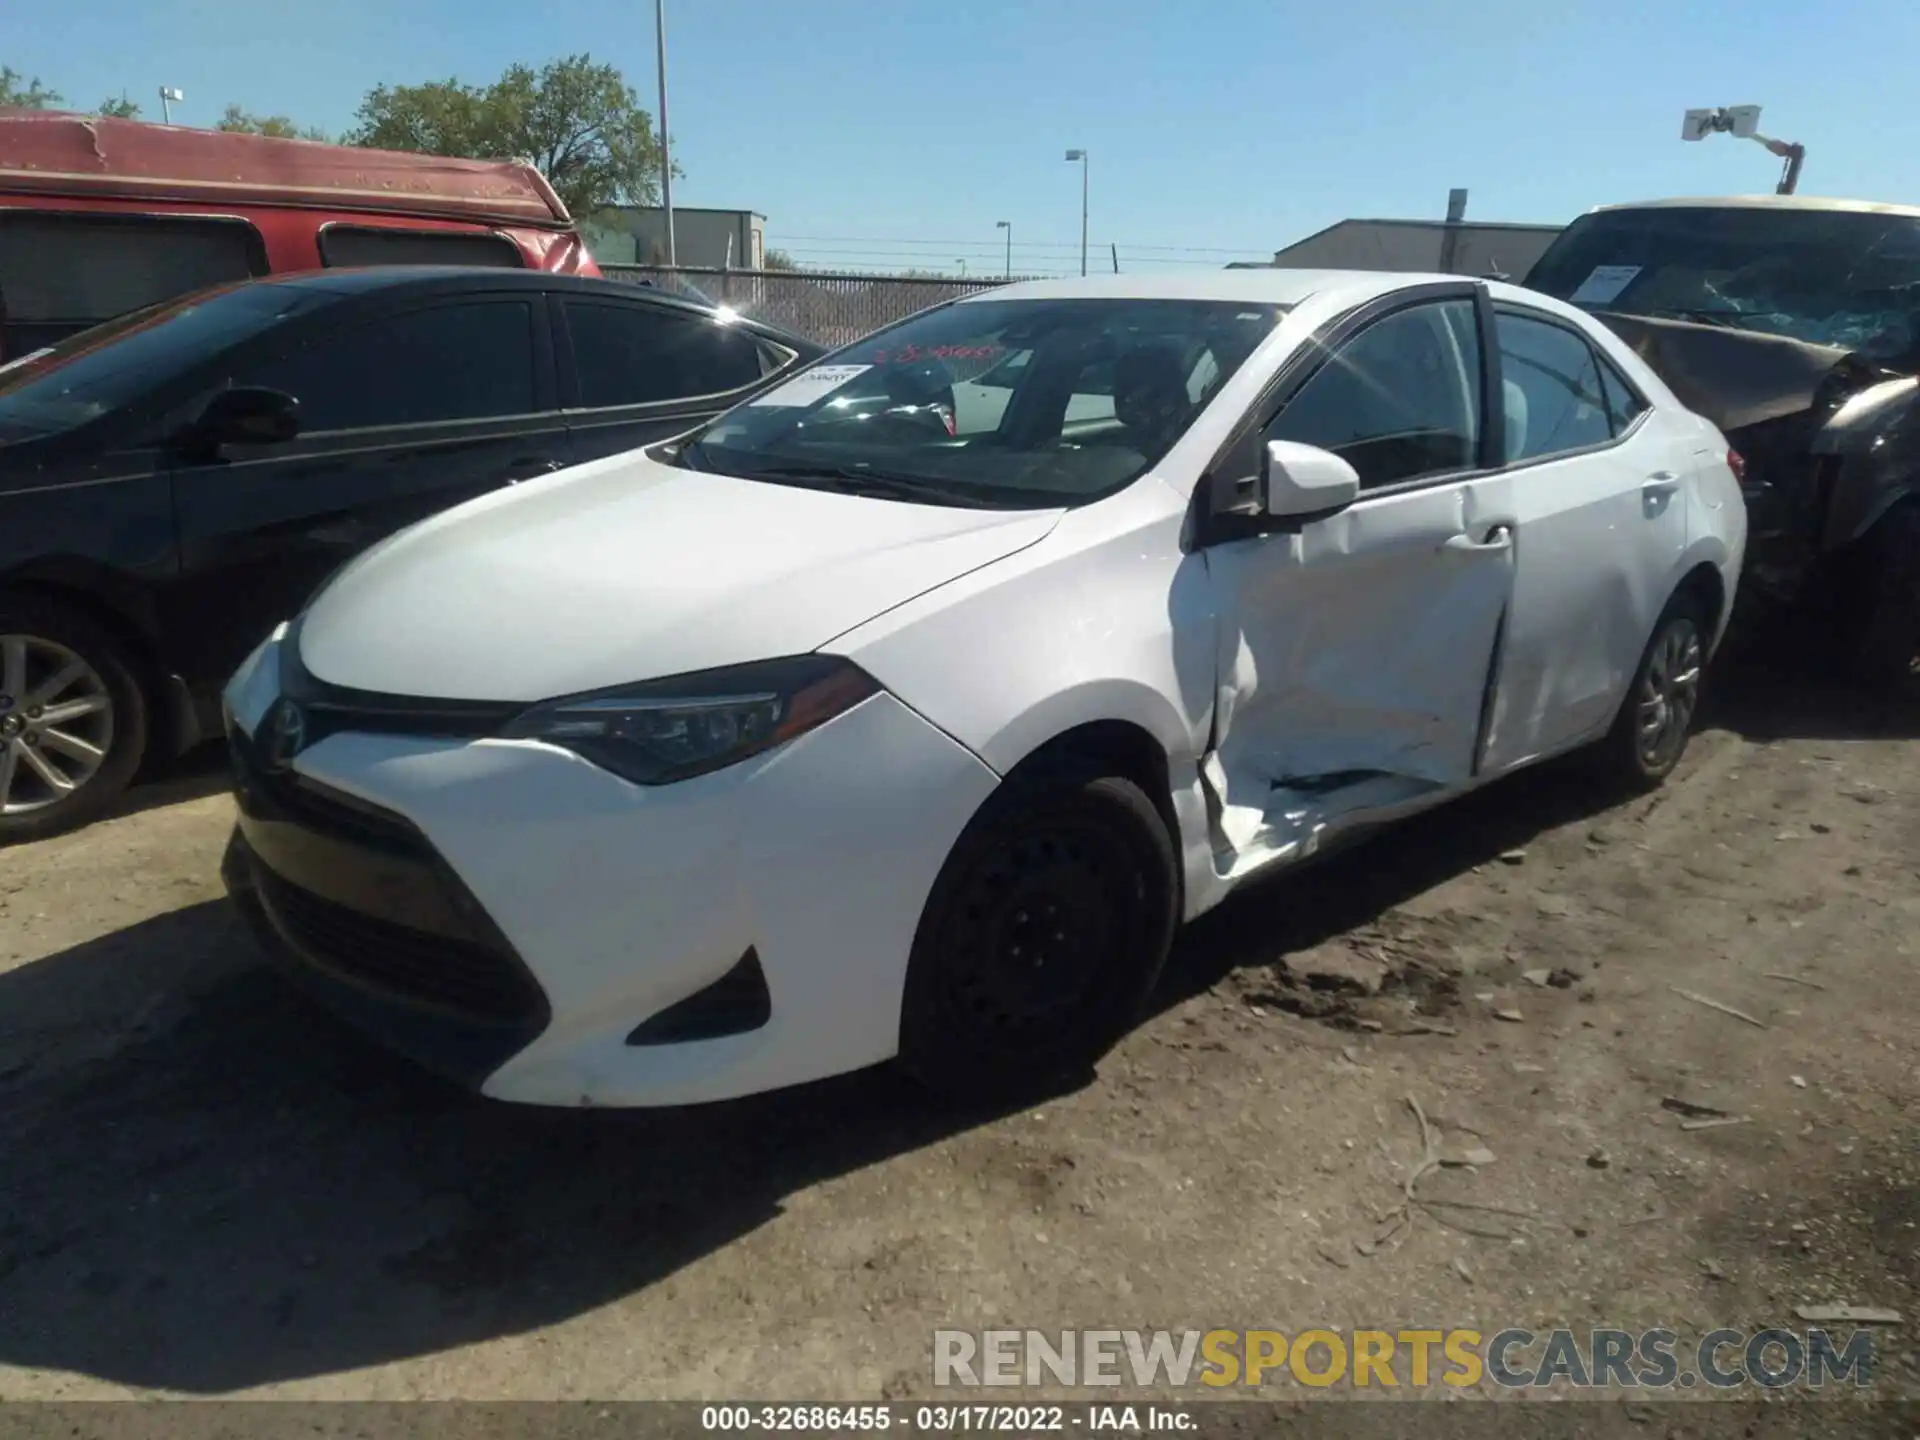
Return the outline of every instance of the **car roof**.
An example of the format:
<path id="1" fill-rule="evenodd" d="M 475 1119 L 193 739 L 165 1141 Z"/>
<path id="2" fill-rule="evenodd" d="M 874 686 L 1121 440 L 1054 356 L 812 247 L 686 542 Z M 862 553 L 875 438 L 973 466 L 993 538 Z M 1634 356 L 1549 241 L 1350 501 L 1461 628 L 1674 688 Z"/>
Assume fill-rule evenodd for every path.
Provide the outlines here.
<path id="1" fill-rule="evenodd" d="M 1404 289 L 1435 284 L 1484 286 L 1492 300 L 1529 305 L 1584 324 L 1589 320 L 1581 310 L 1519 285 L 1467 274 L 1273 268 L 1152 275 L 1110 275 L 1018 282 L 966 297 L 959 303 L 972 304 L 1021 299 L 1072 299 L 1209 300 L 1296 307 L 1311 299 L 1324 300 L 1330 314 L 1345 311 Z"/>
<path id="2" fill-rule="evenodd" d="M 1758 195 L 1671 198 L 1596 206 L 1590 213 L 1672 208 L 1715 209 L 1764 209 L 1887 214 L 1920 218 L 1920 206 L 1895 203 L 1795 195 L 1762 194 Z"/>
<path id="3" fill-rule="evenodd" d="M 512 267 L 404 264 L 287 272 L 257 278 L 249 284 L 286 286 L 345 298 L 384 291 L 416 294 L 456 293 L 471 289 L 504 290 L 520 289 L 548 293 L 603 295 L 646 303 L 703 317 L 710 316 L 719 308 L 643 285 L 607 279 Z M 736 320 L 771 336 L 783 336 L 780 328 L 744 315 Z"/>
<path id="4" fill-rule="evenodd" d="M 1412 284 L 1471 281 L 1471 276 L 1370 271 L 1293 269 L 1276 267 L 1147 274 L 1119 274 L 1017 282 L 967 297 L 961 304 L 1000 300 L 1059 299 L 1209 300 L 1294 306 L 1314 296 L 1335 293 L 1355 304 Z"/>

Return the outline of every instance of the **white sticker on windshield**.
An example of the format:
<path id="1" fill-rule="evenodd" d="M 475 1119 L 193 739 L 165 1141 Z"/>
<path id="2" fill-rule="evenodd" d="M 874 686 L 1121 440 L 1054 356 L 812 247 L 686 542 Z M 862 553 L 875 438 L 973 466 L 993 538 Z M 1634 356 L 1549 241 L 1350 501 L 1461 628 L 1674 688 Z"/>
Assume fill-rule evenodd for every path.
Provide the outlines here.
<path id="1" fill-rule="evenodd" d="M 811 404 L 873 367 L 866 364 L 836 364 L 815 367 L 749 402 L 753 406 L 803 407 Z"/>
<path id="2" fill-rule="evenodd" d="M 0 364 L 0 373 L 4 373 L 18 367 L 53 353 L 53 347 L 46 347 L 34 351 L 10 361 Z"/>
<path id="3" fill-rule="evenodd" d="M 1570 298 L 1574 304 L 1604 304 L 1616 299 L 1640 272 L 1642 267 L 1634 265 L 1597 266 L 1580 285 Z"/>

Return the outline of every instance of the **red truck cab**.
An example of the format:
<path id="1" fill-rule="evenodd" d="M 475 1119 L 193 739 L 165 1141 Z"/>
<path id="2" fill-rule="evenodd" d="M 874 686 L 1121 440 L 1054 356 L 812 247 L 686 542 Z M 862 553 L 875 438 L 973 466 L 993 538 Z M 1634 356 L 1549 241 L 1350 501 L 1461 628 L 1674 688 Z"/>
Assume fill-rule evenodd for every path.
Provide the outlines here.
<path id="1" fill-rule="evenodd" d="M 410 263 L 499 265 L 585 275 L 600 274 L 563 202 L 532 163 L 449 158 L 47 111 L 0 109 L 0 361 L 11 360 L 105 320 L 204 286 L 273 273 L 347 266 Z"/>

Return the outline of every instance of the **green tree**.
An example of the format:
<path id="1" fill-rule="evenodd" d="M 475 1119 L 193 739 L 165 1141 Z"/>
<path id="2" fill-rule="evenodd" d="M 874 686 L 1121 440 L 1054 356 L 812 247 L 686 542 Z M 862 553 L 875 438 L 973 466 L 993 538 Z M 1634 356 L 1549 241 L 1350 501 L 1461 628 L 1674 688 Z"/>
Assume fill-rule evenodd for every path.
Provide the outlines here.
<path id="1" fill-rule="evenodd" d="M 0 108 L 13 107 L 36 109 L 56 108 L 63 103 L 63 97 L 58 93 L 46 88 L 37 77 L 29 77 L 9 67 L 0 66 Z"/>
<path id="2" fill-rule="evenodd" d="M 239 104 L 229 104 L 214 128 L 221 132 L 250 134 L 279 138 L 295 138 L 327 142 L 330 138 L 325 131 L 315 127 L 301 127 L 286 116 L 259 116 L 246 112 Z"/>
<path id="3" fill-rule="evenodd" d="M 141 114 L 141 108 L 138 103 L 130 100 L 123 91 L 121 97 L 104 99 L 96 108 L 94 113 L 102 117 L 132 120 L 138 120 Z"/>
<path id="4" fill-rule="evenodd" d="M 763 255 L 763 268 L 767 270 L 793 271 L 800 268 L 788 253 L 779 249 L 767 249 Z"/>
<path id="5" fill-rule="evenodd" d="M 657 200 L 660 147 L 652 119 L 615 66 L 594 64 L 589 54 L 579 54 L 549 63 L 539 70 L 516 64 L 490 85 L 476 86 L 452 79 L 417 85 L 376 87 L 363 99 L 349 144 L 481 159 L 528 159 L 542 171 L 573 215 L 585 216 L 614 203 L 651 204 Z"/>

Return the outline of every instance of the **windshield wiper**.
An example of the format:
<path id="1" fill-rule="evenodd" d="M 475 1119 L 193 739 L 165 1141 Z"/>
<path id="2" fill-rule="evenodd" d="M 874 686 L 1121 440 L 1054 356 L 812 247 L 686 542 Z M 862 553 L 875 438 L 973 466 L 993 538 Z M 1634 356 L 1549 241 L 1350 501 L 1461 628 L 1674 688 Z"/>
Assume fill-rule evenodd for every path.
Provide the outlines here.
<path id="1" fill-rule="evenodd" d="M 740 472 L 742 478 L 805 482 L 816 487 L 838 493 L 862 495 L 877 498 L 899 499 L 971 508 L 991 508 L 991 502 L 959 494 L 937 482 L 844 466 L 793 464 L 771 466 Z"/>

